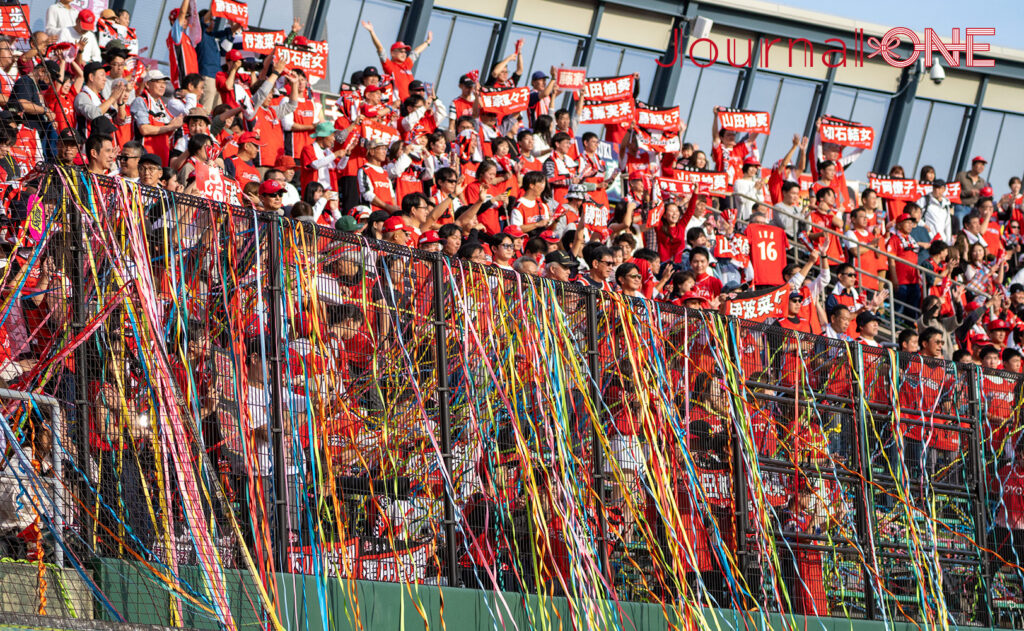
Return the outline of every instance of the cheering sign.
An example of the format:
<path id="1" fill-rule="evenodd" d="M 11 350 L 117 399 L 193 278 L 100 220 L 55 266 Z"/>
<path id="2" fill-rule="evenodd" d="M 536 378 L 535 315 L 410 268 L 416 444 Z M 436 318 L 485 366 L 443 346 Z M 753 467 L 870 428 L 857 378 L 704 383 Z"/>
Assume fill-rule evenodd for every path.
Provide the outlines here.
<path id="1" fill-rule="evenodd" d="M 770 130 L 770 117 L 768 112 L 747 111 L 731 108 L 718 108 L 717 115 L 720 129 L 751 133 L 761 133 L 768 134 Z"/>
<path id="2" fill-rule="evenodd" d="M 198 195 L 212 201 L 233 204 L 239 204 L 241 200 L 241 191 L 236 183 L 225 177 L 220 169 L 215 166 L 211 167 L 198 160 L 195 163 L 195 184 L 198 191 Z"/>
<path id="3" fill-rule="evenodd" d="M 212 0 L 211 12 L 214 17 L 221 17 L 240 25 L 244 28 L 248 28 L 248 8 L 245 3 L 234 0 Z"/>
<path id="4" fill-rule="evenodd" d="M 556 69 L 556 86 L 564 91 L 575 92 L 584 87 L 586 80 L 586 70 L 583 68 L 573 67 L 571 68 L 560 68 Z"/>
<path id="5" fill-rule="evenodd" d="M 508 89 L 481 91 L 479 96 L 481 100 L 480 107 L 483 111 L 496 114 L 500 120 L 508 115 L 526 110 L 529 103 L 529 89 L 525 87 L 518 87 Z"/>
<path id="6" fill-rule="evenodd" d="M 379 123 L 372 120 L 364 120 L 360 129 L 360 137 L 366 140 L 367 143 L 374 141 L 380 141 L 390 145 L 400 139 L 400 135 L 398 131 L 390 126 Z"/>
<path id="7" fill-rule="evenodd" d="M 791 286 L 787 284 L 773 289 L 760 290 L 751 292 L 745 292 L 738 294 L 734 299 L 726 301 L 726 311 L 728 315 L 752 321 L 763 322 L 771 318 L 781 318 L 786 316 L 786 308 L 788 304 L 788 297 L 792 290 Z"/>
<path id="8" fill-rule="evenodd" d="M 272 53 L 276 47 L 284 43 L 286 37 L 284 31 L 243 31 L 242 38 L 243 50 L 257 54 L 264 55 Z"/>
<path id="9" fill-rule="evenodd" d="M 635 119 L 638 126 L 648 129 L 654 129 L 666 131 L 678 131 L 680 127 L 680 115 L 678 106 L 667 108 L 652 108 L 642 103 L 638 103 L 636 107 L 636 112 Z"/>
<path id="10" fill-rule="evenodd" d="M 869 174 L 869 187 L 876 191 L 879 197 L 885 199 L 898 200 L 910 202 L 915 202 L 922 197 L 918 189 L 918 182 L 911 179 L 892 178 Z"/>
<path id="11" fill-rule="evenodd" d="M 678 153 L 681 149 L 681 141 L 678 133 L 666 133 L 648 134 L 642 129 L 638 129 L 638 146 L 642 149 L 657 153 Z"/>
<path id="12" fill-rule="evenodd" d="M 632 97 L 617 102 L 595 103 L 584 102 L 580 109 L 579 124 L 615 124 L 623 122 L 632 121 L 635 115 L 635 110 Z"/>
<path id="13" fill-rule="evenodd" d="M 632 98 L 634 89 L 634 79 L 632 75 L 619 77 L 590 79 L 584 83 L 582 97 L 587 101 L 596 101 L 600 102 L 611 101 L 620 101 L 628 98 Z"/>
<path id="14" fill-rule="evenodd" d="M 722 172 L 715 172 L 695 171 L 684 169 L 677 169 L 678 179 L 683 181 L 706 185 L 708 193 L 715 196 L 726 196 L 732 193 L 731 189 L 728 184 L 728 177 L 726 173 Z M 697 192 L 702 193 L 703 189 Z"/>
<path id="15" fill-rule="evenodd" d="M 819 133 L 822 141 L 840 145 L 868 149 L 872 149 L 874 138 L 874 131 L 872 127 L 832 117 L 824 117 L 819 126 Z"/>
<path id="16" fill-rule="evenodd" d="M 32 35 L 29 26 L 29 11 L 27 5 L 9 5 L 7 6 L 0 6 L 0 33 L 13 38 L 28 38 Z"/>
<path id="17" fill-rule="evenodd" d="M 326 67 L 327 55 L 314 50 L 302 50 L 280 45 L 274 47 L 274 62 L 283 61 L 288 69 L 301 69 L 312 82 L 326 77 Z"/>

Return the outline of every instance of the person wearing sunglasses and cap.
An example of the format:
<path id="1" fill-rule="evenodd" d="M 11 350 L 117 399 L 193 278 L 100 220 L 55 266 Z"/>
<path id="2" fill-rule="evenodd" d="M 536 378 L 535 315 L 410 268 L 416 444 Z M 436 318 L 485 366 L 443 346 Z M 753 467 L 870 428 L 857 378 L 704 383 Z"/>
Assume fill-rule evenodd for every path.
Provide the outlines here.
<path id="1" fill-rule="evenodd" d="M 264 212 L 273 213 L 280 215 L 286 214 L 283 202 L 285 191 L 285 187 L 279 182 L 273 179 L 262 182 L 259 188 L 259 198 Z"/>
<path id="2" fill-rule="evenodd" d="M 183 116 L 171 117 L 165 106 L 164 98 L 170 78 L 160 70 L 149 70 L 146 75 L 145 91 L 132 103 L 131 111 L 138 135 L 142 137 L 143 144 L 149 152 L 156 154 L 166 163 L 169 159 L 172 134 L 183 125 Z"/>
<path id="3" fill-rule="evenodd" d="M 390 58 L 385 58 L 385 49 L 378 37 L 371 22 L 365 20 L 360 23 L 369 34 L 382 64 L 383 73 L 390 75 L 398 92 L 399 99 L 404 101 L 409 95 L 409 85 L 413 78 L 413 68 L 417 59 L 430 44 L 433 38 L 432 32 L 428 31 L 425 41 L 414 49 L 410 46 L 400 41 L 395 42 L 390 49 Z"/>

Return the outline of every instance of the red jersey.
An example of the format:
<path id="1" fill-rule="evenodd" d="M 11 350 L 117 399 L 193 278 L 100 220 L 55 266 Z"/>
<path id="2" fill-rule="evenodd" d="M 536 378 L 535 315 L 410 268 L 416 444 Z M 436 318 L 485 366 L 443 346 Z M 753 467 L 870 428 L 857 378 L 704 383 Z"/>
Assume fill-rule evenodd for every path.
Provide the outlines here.
<path id="1" fill-rule="evenodd" d="M 712 157 L 717 171 L 727 173 L 727 183 L 732 185 L 736 179 L 737 175 L 742 173 L 742 166 L 747 156 L 751 154 L 756 145 L 752 147 L 750 142 L 738 143 L 730 148 L 725 147 L 724 143 L 719 143 L 712 148 Z"/>
<path id="2" fill-rule="evenodd" d="M 720 295 L 723 286 L 721 280 L 708 274 L 704 274 L 702 277 L 698 278 L 695 284 L 691 290 L 696 294 L 710 300 Z"/>
<path id="3" fill-rule="evenodd" d="M 838 237 L 829 233 L 825 233 L 812 241 L 823 241 L 826 245 L 827 249 L 825 253 L 830 258 L 829 263 L 834 265 L 836 261 L 842 262 L 846 261 L 845 253 L 841 245 Z M 809 214 L 808 219 L 811 224 L 827 228 L 831 230 L 835 230 L 832 224 L 832 220 L 835 216 L 835 211 L 824 213 L 816 209 Z M 808 232 L 814 232 L 813 226 Z"/>
<path id="4" fill-rule="evenodd" d="M 992 488 L 1000 498 L 995 524 L 1016 530 L 1024 529 L 1024 471 L 1006 464 L 991 481 Z"/>
<path id="5" fill-rule="evenodd" d="M 173 35 L 169 33 L 166 41 L 169 52 L 170 78 L 175 88 L 180 89 L 182 80 L 189 74 L 199 73 L 199 66 L 195 46 L 188 34 L 187 27 L 183 30 L 180 44 L 174 42 Z"/>
<path id="6" fill-rule="evenodd" d="M 782 272 L 786 265 L 786 252 L 788 248 L 788 238 L 784 230 L 777 226 L 765 224 L 749 224 L 744 234 L 749 242 L 750 261 L 754 270 L 754 285 L 780 285 L 784 283 Z"/>
<path id="7" fill-rule="evenodd" d="M 915 265 L 918 263 L 918 245 L 912 237 L 897 232 L 889 238 L 888 251 L 897 257 Z M 898 285 L 911 285 L 920 283 L 920 276 L 918 270 L 903 264 L 895 263 L 895 269 Z"/>
<path id="8" fill-rule="evenodd" d="M 303 149 L 307 146 L 312 143 L 310 131 L 290 131 L 286 133 L 285 142 L 285 147 L 286 153 L 299 161 Z M 296 110 L 292 114 L 293 123 L 299 125 L 311 125 L 315 123 L 315 109 L 312 101 L 308 99 L 296 100 L 297 106 Z"/>
<path id="9" fill-rule="evenodd" d="M 261 183 L 262 179 L 257 168 L 235 156 L 230 159 L 235 169 L 235 179 L 243 186 L 249 182 Z"/>
<path id="10" fill-rule="evenodd" d="M 56 126 L 58 133 L 68 128 L 75 129 L 77 126 L 77 119 L 73 104 L 74 99 L 77 95 L 77 91 L 72 87 L 66 94 L 62 95 L 51 87 L 43 93 L 45 105 L 55 113 L 54 125 Z"/>
<path id="11" fill-rule="evenodd" d="M 389 59 L 382 62 L 382 68 L 385 74 L 389 75 L 392 79 L 393 85 L 397 90 L 400 100 L 403 101 L 409 96 L 409 85 L 414 78 L 412 70 L 415 62 L 407 56 L 404 61 L 399 62 Z"/>

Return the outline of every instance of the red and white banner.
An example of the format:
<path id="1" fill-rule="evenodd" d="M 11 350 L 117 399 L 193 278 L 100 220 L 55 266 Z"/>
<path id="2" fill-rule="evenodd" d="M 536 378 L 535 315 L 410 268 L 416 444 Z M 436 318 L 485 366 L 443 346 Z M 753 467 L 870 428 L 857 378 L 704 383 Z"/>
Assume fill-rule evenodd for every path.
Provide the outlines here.
<path id="1" fill-rule="evenodd" d="M 30 37 L 31 33 L 29 26 L 29 9 L 27 5 L 9 5 L 0 7 L 0 34 L 14 38 L 26 38 Z"/>
<path id="2" fill-rule="evenodd" d="M 606 102 L 592 103 L 585 101 L 580 108 L 579 119 L 579 124 L 615 124 L 634 120 L 635 107 L 631 97 L 615 102 Z"/>
<path id="3" fill-rule="evenodd" d="M 195 161 L 195 184 L 198 190 L 198 195 L 211 201 L 235 204 L 241 204 L 241 190 L 237 183 L 223 175 L 222 171 L 217 167 L 210 167 L 199 161 Z"/>
<path id="4" fill-rule="evenodd" d="M 215 17 L 221 17 L 240 25 L 244 28 L 248 28 L 248 7 L 244 2 L 240 2 L 236 0 L 212 0 L 211 9 L 211 14 Z"/>
<path id="5" fill-rule="evenodd" d="M 819 125 L 819 133 L 821 141 L 840 145 L 868 149 L 872 148 L 874 140 L 874 131 L 872 127 L 833 117 L 825 116 Z"/>
<path id="6" fill-rule="evenodd" d="M 788 297 L 792 290 L 791 286 L 787 284 L 775 288 L 741 293 L 734 299 L 726 301 L 725 314 L 752 321 L 763 322 L 771 318 L 780 318 L 785 317 L 788 304 Z"/>
<path id="7" fill-rule="evenodd" d="M 635 111 L 635 120 L 638 126 L 647 129 L 678 132 L 680 127 L 680 114 L 678 106 L 667 108 L 653 108 L 641 103 L 637 103 Z"/>
<path id="8" fill-rule="evenodd" d="M 285 31 L 243 31 L 242 38 L 243 50 L 257 54 L 264 55 L 272 53 L 276 47 L 283 44 L 286 38 Z"/>
<path id="9" fill-rule="evenodd" d="M 705 183 L 676 179 L 661 177 L 657 177 L 655 180 L 656 189 L 662 200 L 675 196 L 686 196 L 698 192 L 705 194 L 710 193 L 710 187 Z"/>
<path id="10" fill-rule="evenodd" d="M 657 132 L 654 134 L 650 134 L 638 127 L 637 132 L 638 146 L 642 149 L 658 153 L 675 153 L 680 151 L 682 143 L 678 133 L 665 133 Z"/>
<path id="11" fill-rule="evenodd" d="M 588 101 L 618 101 L 633 97 L 634 79 L 632 75 L 618 77 L 589 79 L 585 82 L 581 96 Z"/>
<path id="12" fill-rule="evenodd" d="M 326 70 L 327 54 L 314 50 L 303 50 L 279 45 L 274 48 L 274 61 L 283 60 L 288 69 L 301 69 L 312 82 L 326 77 Z"/>
<path id="13" fill-rule="evenodd" d="M 706 185 L 708 193 L 715 196 L 726 196 L 732 193 L 731 187 L 728 184 L 728 175 L 724 172 L 716 172 L 694 171 L 680 169 L 676 171 L 679 180 Z"/>
<path id="14" fill-rule="evenodd" d="M 400 134 L 395 128 L 370 120 L 364 120 L 360 129 L 360 136 L 367 141 L 382 141 L 389 145 L 400 139 Z"/>
<path id="15" fill-rule="evenodd" d="M 429 566 L 429 543 L 425 543 L 402 550 L 379 553 L 373 553 L 370 544 L 357 538 L 352 538 L 345 541 L 322 544 L 315 553 L 309 546 L 291 546 L 288 551 L 290 568 L 293 573 L 310 574 L 326 570 L 329 575 L 361 580 L 396 582 L 402 581 L 421 582 L 427 578 L 426 573 Z M 322 565 L 317 569 L 317 562 Z"/>
<path id="16" fill-rule="evenodd" d="M 814 179 L 811 175 L 807 174 L 798 176 L 798 182 L 800 186 L 800 197 L 805 199 L 810 197 L 810 191 L 813 189 Z"/>
<path id="17" fill-rule="evenodd" d="M 586 81 L 586 69 L 577 67 L 563 68 L 556 68 L 556 75 L 555 79 L 557 87 L 564 91 L 569 91 L 574 92 L 583 88 Z"/>
<path id="18" fill-rule="evenodd" d="M 731 108 L 724 108 L 717 112 L 719 128 L 739 132 L 768 134 L 770 130 L 770 117 L 768 112 L 747 111 Z"/>
<path id="19" fill-rule="evenodd" d="M 481 90 L 479 97 L 481 99 L 480 106 L 483 111 L 496 114 L 500 119 L 508 115 L 526 110 L 529 103 L 529 89 L 525 87 L 516 87 L 507 89 L 487 91 Z"/>
<path id="20" fill-rule="evenodd" d="M 910 202 L 915 202 L 923 196 L 919 191 L 919 183 L 912 179 L 893 178 L 880 176 L 873 174 L 869 174 L 869 187 L 875 191 L 881 199 L 900 200 Z"/>

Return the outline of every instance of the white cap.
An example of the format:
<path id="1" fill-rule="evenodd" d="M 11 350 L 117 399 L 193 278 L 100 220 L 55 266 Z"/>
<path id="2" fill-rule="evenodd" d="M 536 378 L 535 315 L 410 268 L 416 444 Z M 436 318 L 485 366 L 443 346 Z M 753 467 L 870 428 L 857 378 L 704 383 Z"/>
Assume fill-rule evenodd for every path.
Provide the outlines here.
<path id="1" fill-rule="evenodd" d="M 145 80 L 146 82 L 162 80 L 168 80 L 171 78 L 158 69 L 154 69 L 148 71 L 145 76 Z"/>

